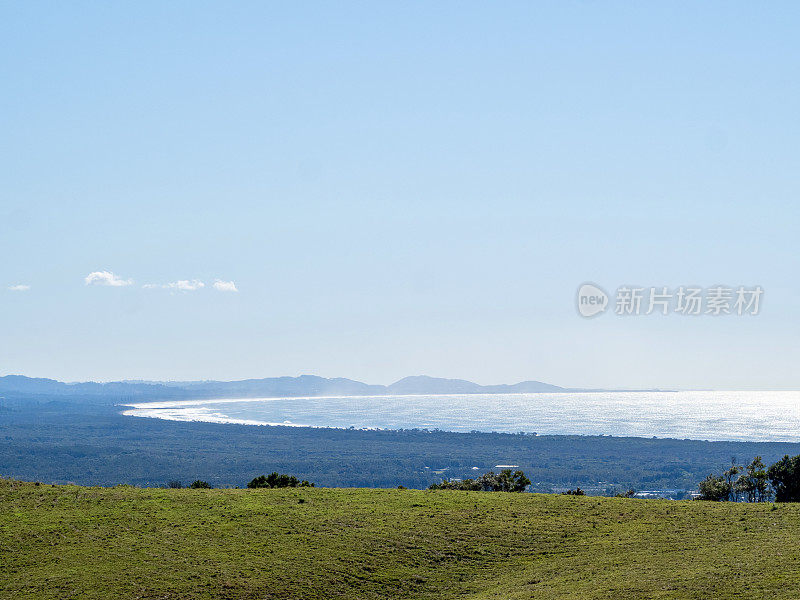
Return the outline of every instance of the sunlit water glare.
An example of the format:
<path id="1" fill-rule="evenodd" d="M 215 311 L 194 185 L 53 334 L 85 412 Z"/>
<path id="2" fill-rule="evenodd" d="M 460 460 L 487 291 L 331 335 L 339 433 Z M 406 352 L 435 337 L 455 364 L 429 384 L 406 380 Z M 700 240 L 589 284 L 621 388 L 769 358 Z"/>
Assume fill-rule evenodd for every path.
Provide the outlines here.
<path id="1" fill-rule="evenodd" d="M 128 405 L 126 415 L 183 421 L 348 428 L 412 429 L 417 428 L 459 431 L 535 432 L 541 434 L 569 434 L 683 438 L 712 440 L 800 441 L 800 392 L 730 392 L 693 391 L 689 392 L 620 392 L 380 396 L 236 399 L 154 402 Z"/>

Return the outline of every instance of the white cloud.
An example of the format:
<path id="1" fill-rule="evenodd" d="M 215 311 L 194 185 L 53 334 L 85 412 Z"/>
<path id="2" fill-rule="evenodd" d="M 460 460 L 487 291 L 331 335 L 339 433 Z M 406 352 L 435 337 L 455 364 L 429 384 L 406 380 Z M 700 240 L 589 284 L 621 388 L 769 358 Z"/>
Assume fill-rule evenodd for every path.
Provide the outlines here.
<path id="1" fill-rule="evenodd" d="M 213 284 L 214 289 L 219 291 L 230 292 L 238 292 L 238 289 L 233 281 L 224 281 L 217 279 Z"/>
<path id="2" fill-rule="evenodd" d="M 196 279 L 194 280 L 180 280 L 163 284 L 146 284 L 141 287 L 148 289 L 156 289 L 156 288 L 177 290 L 182 291 L 194 291 L 205 287 L 205 283 Z"/>
<path id="3" fill-rule="evenodd" d="M 206 286 L 202 281 L 196 280 L 179 280 L 179 281 L 168 283 L 164 287 L 171 289 L 175 289 L 183 291 L 192 291 L 200 289 Z"/>
<path id="4" fill-rule="evenodd" d="M 16 284 L 18 285 L 13 285 L 8 287 L 8 290 L 12 291 L 21 292 L 29 291 L 32 287 L 30 285 L 22 284 Z"/>
<path id="5" fill-rule="evenodd" d="M 128 286 L 134 282 L 130 279 L 123 279 L 109 271 L 95 271 L 86 276 L 85 281 L 85 285 L 96 285 L 117 287 Z"/>

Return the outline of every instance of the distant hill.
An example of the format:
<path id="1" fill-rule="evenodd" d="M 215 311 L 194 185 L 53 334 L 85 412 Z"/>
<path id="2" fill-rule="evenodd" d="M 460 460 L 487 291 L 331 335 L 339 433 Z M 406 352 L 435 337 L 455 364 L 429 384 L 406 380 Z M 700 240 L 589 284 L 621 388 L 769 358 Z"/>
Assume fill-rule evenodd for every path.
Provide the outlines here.
<path id="1" fill-rule="evenodd" d="M 154 397 L 247 397 L 363 395 L 514 393 L 564 392 L 570 389 L 535 381 L 527 381 L 511 385 L 493 385 L 485 386 L 464 380 L 417 376 L 406 377 L 388 386 L 368 384 L 344 378 L 326 378 L 310 375 L 295 377 L 280 377 L 234 381 L 199 381 L 177 382 L 127 381 L 103 383 L 90 382 L 78 383 L 66 383 L 50 379 L 28 377 L 17 375 L 0 376 L 0 394 L 60 396 L 115 396 Z"/>
<path id="2" fill-rule="evenodd" d="M 297 377 L 282 377 L 244 380 L 227 382 L 215 381 L 187 382 L 173 384 L 181 389 L 190 392 L 200 393 L 204 395 L 257 397 L 266 395 L 271 396 L 312 396 L 335 395 L 378 395 L 386 393 L 386 387 L 381 385 L 371 385 L 344 378 L 326 378 L 309 375 L 304 375 Z"/>
<path id="3" fill-rule="evenodd" d="M 495 385 L 483 386 L 466 380 L 437 378 L 425 376 L 411 376 L 400 380 L 390 385 L 386 388 L 389 394 L 464 394 L 487 393 L 524 393 L 547 392 L 559 392 L 566 391 L 565 388 L 535 381 L 528 381 L 510 385 Z"/>
<path id="4" fill-rule="evenodd" d="M 94 382 L 72 383 L 66 383 L 55 380 L 43 378 L 33 378 L 17 375 L 0 376 L 0 394 L 11 393 L 30 395 L 57 396 L 99 396 L 122 395 L 147 396 L 176 396 L 176 390 L 162 384 L 150 383 L 134 383 L 120 382 L 98 383 Z"/>

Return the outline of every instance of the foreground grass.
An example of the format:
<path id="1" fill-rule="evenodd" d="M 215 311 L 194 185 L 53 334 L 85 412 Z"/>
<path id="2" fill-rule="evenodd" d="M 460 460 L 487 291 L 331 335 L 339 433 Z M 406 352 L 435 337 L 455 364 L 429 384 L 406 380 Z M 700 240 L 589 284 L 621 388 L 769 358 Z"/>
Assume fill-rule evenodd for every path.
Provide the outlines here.
<path id="1" fill-rule="evenodd" d="M 0 480 L 0 598 L 259 598 L 263 599 L 498 598 L 799 598 L 800 587 L 800 506 L 723 504 L 499 493 L 356 489 L 215 490 L 56 487 Z"/>

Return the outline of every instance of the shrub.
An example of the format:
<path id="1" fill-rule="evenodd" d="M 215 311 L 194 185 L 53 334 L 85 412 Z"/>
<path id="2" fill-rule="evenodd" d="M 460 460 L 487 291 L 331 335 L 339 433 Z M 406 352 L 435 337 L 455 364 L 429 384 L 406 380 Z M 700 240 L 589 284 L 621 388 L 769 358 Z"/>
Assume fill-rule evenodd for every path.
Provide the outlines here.
<path id="1" fill-rule="evenodd" d="M 436 490 L 484 491 L 523 492 L 531 482 L 522 471 L 516 471 L 512 472 L 509 468 L 497 474 L 491 471 L 475 479 L 466 479 L 457 481 L 444 479 L 441 483 L 429 485 L 429 489 Z"/>
<path id="2" fill-rule="evenodd" d="M 800 455 L 792 457 L 785 455 L 781 460 L 771 465 L 767 471 L 767 475 L 775 492 L 775 498 L 776 502 L 796 502 L 800 501 Z"/>
<path id="3" fill-rule="evenodd" d="M 748 502 L 765 502 L 770 498 L 767 470 L 762 460 L 761 456 L 757 456 L 746 468 L 739 477 L 734 484 L 737 491 L 742 493 Z"/>
<path id="4" fill-rule="evenodd" d="M 732 493 L 731 483 L 722 475 L 716 476 L 710 473 L 704 480 L 700 482 L 699 487 L 700 496 L 697 499 L 702 500 L 715 501 L 719 502 L 728 500 Z"/>
<path id="5" fill-rule="evenodd" d="M 314 484 L 306 480 L 300 481 L 297 477 L 274 472 L 267 476 L 262 475 L 251 480 L 246 486 L 251 489 L 258 488 L 276 488 L 299 487 L 314 487 Z"/>
<path id="6" fill-rule="evenodd" d="M 212 487 L 208 482 L 200 480 L 195 480 L 189 487 L 193 489 L 211 489 Z"/>

